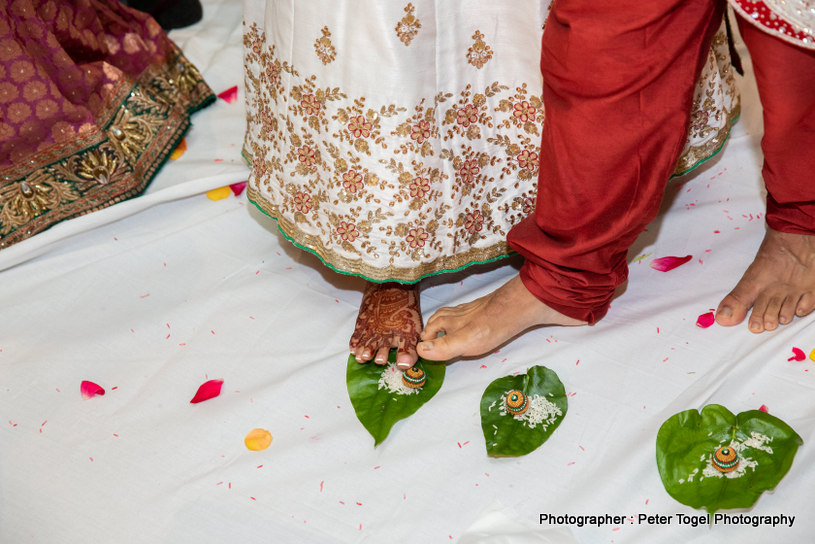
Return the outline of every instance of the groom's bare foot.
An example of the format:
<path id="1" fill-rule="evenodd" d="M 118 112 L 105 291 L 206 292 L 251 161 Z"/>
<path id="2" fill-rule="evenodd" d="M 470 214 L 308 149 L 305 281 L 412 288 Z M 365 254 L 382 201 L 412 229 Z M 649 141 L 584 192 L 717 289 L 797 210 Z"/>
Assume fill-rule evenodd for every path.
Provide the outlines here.
<path id="1" fill-rule="evenodd" d="M 396 364 L 403 369 L 410 368 L 417 360 L 416 346 L 422 326 L 422 322 L 417 285 L 404 285 L 395 283 L 377 284 L 368 282 L 364 293 L 354 331 L 349 344 L 350 351 L 360 363 L 368 362 L 373 358 L 377 364 L 385 364 L 388 360 L 388 355 L 391 348 L 397 348 Z"/>
<path id="2" fill-rule="evenodd" d="M 779 324 L 788 324 L 796 316 L 804 316 L 815 310 L 815 236 L 779 232 L 769 228 L 754 260 L 736 286 L 720 303 L 716 313 L 716 322 L 727 327 L 743 322 L 752 306 L 752 311 L 748 323 L 749 331 L 757 333 L 776 329 Z"/>
<path id="3" fill-rule="evenodd" d="M 444 361 L 460 356 L 475 356 L 485 354 L 526 329 L 539 325 L 560 325 L 569 326 L 584 325 L 584 322 L 565 316 L 546 305 L 529 292 L 523 284 L 520 277 L 516 276 L 496 291 L 474 301 L 454 307 L 441 308 L 429 318 L 417 348 L 419 356 L 432 360 Z M 436 336 L 441 332 L 446 334 L 441 337 Z"/>

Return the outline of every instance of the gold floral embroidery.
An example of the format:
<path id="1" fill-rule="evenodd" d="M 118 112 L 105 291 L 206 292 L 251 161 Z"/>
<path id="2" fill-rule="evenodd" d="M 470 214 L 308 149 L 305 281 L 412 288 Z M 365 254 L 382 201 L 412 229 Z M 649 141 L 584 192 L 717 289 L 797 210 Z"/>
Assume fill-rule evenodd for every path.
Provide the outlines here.
<path id="1" fill-rule="evenodd" d="M 399 38 L 407 47 L 411 42 L 418 33 L 422 26 L 419 20 L 415 17 L 414 13 L 415 9 L 412 3 L 408 3 L 404 10 L 406 14 L 398 23 L 395 28 L 396 33 Z"/>
<path id="2" fill-rule="evenodd" d="M 119 166 L 119 160 L 112 149 L 104 149 L 98 148 L 87 152 L 83 155 L 76 158 L 74 162 L 75 174 L 82 180 L 95 182 L 101 185 L 106 185 L 112 178 Z"/>
<path id="3" fill-rule="evenodd" d="M 414 104 L 376 103 L 364 95 L 355 95 L 322 79 L 317 58 L 310 64 L 315 73 L 301 73 L 276 51 L 256 24 L 246 25 L 245 50 L 248 125 L 243 154 L 252 161 L 248 196 L 266 213 L 277 220 L 279 228 L 294 244 L 313 252 L 337 271 L 362 275 L 374 281 L 416 281 L 423 276 L 505 256 L 509 250 L 504 240 L 509 229 L 534 210 L 544 110 L 541 97 L 524 82 L 511 86 L 498 81 L 418 98 Z M 699 108 L 707 108 L 712 128 L 710 139 L 726 135 L 732 115 L 732 89 L 719 90 L 712 105 L 702 98 Z M 720 85 L 716 78 L 727 72 L 719 63 L 705 79 L 710 88 Z M 693 140 L 686 155 L 701 159 L 693 151 L 700 148 Z M 479 31 L 473 39 L 485 39 Z M 703 98 L 707 87 L 696 94 Z M 484 44 L 490 58 L 494 53 Z"/>
<path id="4" fill-rule="evenodd" d="M 317 55 L 324 65 L 326 65 L 336 59 L 336 50 L 333 45 L 330 38 L 331 34 L 327 26 L 322 29 L 322 36 L 315 41 L 314 46 Z"/>
<path id="5" fill-rule="evenodd" d="M 469 63 L 479 69 L 483 67 L 492 58 L 493 54 L 492 49 L 483 40 L 484 36 L 478 29 L 472 37 L 474 41 L 473 45 L 468 50 L 466 56 Z"/>
<path id="6" fill-rule="evenodd" d="M 109 140 L 122 151 L 125 155 L 135 156 L 142 150 L 153 137 L 153 132 L 150 121 L 144 117 L 152 117 L 148 114 L 137 115 L 126 109 L 121 109 L 114 119 L 108 129 Z"/>
<path id="7" fill-rule="evenodd" d="M 14 230 L 25 225 L 37 217 L 51 210 L 56 209 L 59 205 L 76 200 L 80 195 L 69 185 L 55 180 L 47 172 L 38 172 L 15 183 L 7 185 L 0 190 L 0 200 L 3 204 L 0 214 L 0 235 L 6 236 Z"/>

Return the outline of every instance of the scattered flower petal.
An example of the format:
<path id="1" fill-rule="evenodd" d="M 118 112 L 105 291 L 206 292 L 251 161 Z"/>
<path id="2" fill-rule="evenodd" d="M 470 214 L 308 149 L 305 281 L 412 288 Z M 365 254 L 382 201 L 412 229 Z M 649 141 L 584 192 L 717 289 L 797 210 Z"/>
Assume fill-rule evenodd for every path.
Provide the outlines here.
<path id="1" fill-rule="evenodd" d="M 810 353 L 809 358 L 814 361 L 815 361 L 815 349 L 813 349 Z"/>
<path id="2" fill-rule="evenodd" d="M 256 451 L 266 450 L 270 445 L 272 441 L 272 436 L 270 432 L 261 428 L 256 428 L 249 432 L 244 439 L 244 443 L 249 450 Z"/>
<path id="3" fill-rule="evenodd" d="M 80 391 L 82 395 L 83 399 L 88 399 L 96 395 L 104 396 L 106 390 L 94 382 L 83 380 L 80 386 Z"/>
<path id="4" fill-rule="evenodd" d="M 759 409 L 761 411 L 767 413 L 769 412 L 768 408 L 766 405 L 762 404 Z"/>
<path id="5" fill-rule="evenodd" d="M 792 347 L 793 356 L 789 358 L 788 357 L 788 361 L 803 361 L 806 357 L 806 356 L 802 350 L 796 347 Z"/>
<path id="6" fill-rule="evenodd" d="M 216 201 L 224 199 L 228 197 L 231 193 L 229 186 L 225 186 L 210 191 L 205 194 L 210 200 Z"/>
<path id="7" fill-rule="evenodd" d="M 198 389 L 195 395 L 189 403 L 198 403 L 216 397 L 220 395 L 222 385 L 224 380 L 222 379 L 216 379 L 214 380 L 210 380 L 202 384 Z"/>
<path id="8" fill-rule="evenodd" d="M 669 271 L 686 263 L 692 259 L 692 255 L 688 255 L 683 257 L 669 256 L 655 259 L 650 263 L 650 267 L 656 270 L 664 272 Z"/>
<path id="9" fill-rule="evenodd" d="M 185 138 L 182 138 L 173 152 L 171 153 L 170 158 L 172 160 L 176 160 L 180 158 L 184 153 L 187 149 L 187 146 Z"/>
<path id="10" fill-rule="evenodd" d="M 238 93 L 238 86 L 234 86 L 218 94 L 217 96 L 225 101 L 230 104 L 234 103 L 237 99 Z"/>
<path id="11" fill-rule="evenodd" d="M 715 321 L 715 317 L 713 312 L 707 312 L 707 313 L 700 315 L 697 320 L 696 325 L 702 328 L 707 328 L 711 326 Z"/>
<path id="12" fill-rule="evenodd" d="M 233 184 L 229 186 L 232 191 L 236 197 L 239 196 L 243 192 L 247 185 L 247 182 L 243 181 L 245 182 L 241 182 Z"/>

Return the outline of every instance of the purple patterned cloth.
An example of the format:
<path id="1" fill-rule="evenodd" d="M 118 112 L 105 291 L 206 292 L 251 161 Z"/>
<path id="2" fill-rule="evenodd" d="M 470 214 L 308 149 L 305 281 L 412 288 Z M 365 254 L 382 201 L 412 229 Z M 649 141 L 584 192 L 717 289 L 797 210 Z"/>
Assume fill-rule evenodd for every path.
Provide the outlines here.
<path id="1" fill-rule="evenodd" d="M 57 222 L 101 208 L 141 193 L 188 129 L 190 114 L 213 101 L 215 96 L 196 70 L 149 15 L 127 8 L 116 0 L 10 0 L 0 11 L 0 249 L 42 231 Z"/>

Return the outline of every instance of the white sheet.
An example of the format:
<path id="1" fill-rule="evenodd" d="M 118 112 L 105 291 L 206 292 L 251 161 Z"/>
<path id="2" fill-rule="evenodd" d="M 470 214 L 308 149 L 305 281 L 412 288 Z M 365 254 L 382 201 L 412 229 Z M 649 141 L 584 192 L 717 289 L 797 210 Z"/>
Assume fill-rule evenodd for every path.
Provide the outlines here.
<path id="1" fill-rule="evenodd" d="M 759 178 L 761 121 L 755 91 L 749 78 L 743 84 L 743 115 L 723 153 L 693 175 L 671 183 L 661 215 L 633 247 L 630 280 L 605 319 L 593 327 L 536 329 L 485 358 L 451 364 L 439 395 L 410 418 L 398 424 L 378 449 L 354 416 L 345 387 L 347 345 L 361 297 L 362 281 L 328 271 L 315 258 L 292 247 L 243 196 L 212 202 L 200 193 L 246 176 L 239 155 L 244 119 L 241 104 L 219 103 L 195 117 L 186 155 L 163 170 L 140 205 L 128 203 L 56 227 L 66 234 L 24 242 L 34 249 L 1 256 L 0 308 L 0 543 L 307 542 L 543 542 L 553 532 L 571 533 L 581 543 L 721 542 L 809 541 L 815 530 L 812 502 L 815 422 L 815 363 L 787 361 L 794 345 L 809 353 L 815 346 L 812 316 L 775 331 L 754 336 L 745 328 L 695 327 L 696 317 L 714 307 L 750 262 L 763 234 L 763 200 Z M 805 440 L 790 471 L 773 493 L 763 495 L 749 514 L 796 516 L 794 527 L 679 526 L 676 513 L 699 514 L 673 500 L 663 489 L 655 464 L 655 437 L 662 422 L 676 412 L 718 402 L 736 413 L 763 405 L 790 424 Z M 556 371 L 570 393 L 568 415 L 548 443 L 520 459 L 487 459 L 479 419 L 479 399 L 490 380 L 543 363 Z M 241 82 L 240 3 L 227 0 L 207 0 L 204 23 L 172 34 L 217 92 Z M 516 272 L 506 265 L 434 279 L 421 294 L 426 316 L 442 305 L 460 303 L 496 288 Z M 538 525 L 539 513 L 633 516 L 634 523 L 588 527 Z M 188 404 L 199 384 L 210 378 L 224 378 L 222 395 L 199 405 Z M 270 449 L 252 453 L 242 445 L 245 434 L 259 426 L 275 435 Z M 693 254 L 693 261 L 665 274 L 647 267 L 653 257 Z M 106 387 L 106 395 L 83 401 L 78 386 L 87 379 Z M 638 513 L 675 515 L 670 525 L 637 524 Z M 506 536 L 514 525 L 524 538 Z"/>

